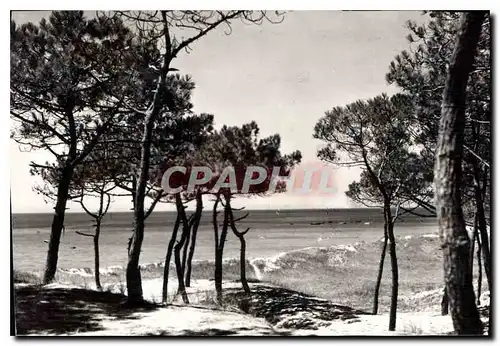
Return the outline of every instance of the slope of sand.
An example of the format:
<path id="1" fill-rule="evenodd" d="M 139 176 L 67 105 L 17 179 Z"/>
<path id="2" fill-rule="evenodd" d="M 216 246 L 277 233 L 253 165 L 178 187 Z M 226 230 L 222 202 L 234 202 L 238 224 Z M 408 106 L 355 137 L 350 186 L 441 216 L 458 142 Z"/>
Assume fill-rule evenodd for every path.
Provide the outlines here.
<path id="1" fill-rule="evenodd" d="M 399 243 L 403 277 L 400 286 L 396 331 L 388 332 L 389 317 L 386 312 L 375 316 L 353 308 L 371 306 L 372 295 L 368 289 L 374 270 L 366 270 L 372 263 L 378 264 L 378 242 L 330 247 L 311 247 L 279 254 L 270 258 L 256 259 L 250 262 L 251 269 L 263 275 L 277 274 L 272 281 L 250 283 L 253 292 L 249 296 L 244 294 L 238 281 L 224 281 L 224 305 L 221 309 L 215 302 L 214 280 L 192 280 L 192 287 L 186 289 L 191 303 L 185 306 L 177 293 L 177 281 L 175 277 L 170 278 L 168 290 L 168 306 L 160 306 L 163 279 L 144 279 L 142 283 L 143 294 L 148 306 L 139 310 L 123 306 L 125 287 L 120 275 L 110 276 L 104 283 L 104 292 L 97 292 L 94 285 L 82 280 L 68 280 L 63 283 L 43 286 L 16 283 L 16 316 L 19 334 L 46 335 L 325 335 L 446 335 L 453 331 L 451 316 L 440 316 L 442 268 L 440 261 L 435 254 L 439 246 L 436 234 L 427 234 L 420 236 L 405 236 Z M 486 314 L 490 293 L 485 291 L 480 300 L 482 317 L 487 320 Z M 341 285 L 350 299 L 342 299 Z M 66 278 L 79 278 L 80 270 L 76 270 L 75 274 Z M 435 277 L 439 277 L 438 285 L 429 285 Z M 24 279 L 37 278 L 28 273 Z"/>
<path id="2" fill-rule="evenodd" d="M 321 327 L 317 330 L 301 329 L 295 330 L 276 328 L 272 326 L 262 318 L 258 318 L 248 315 L 225 311 L 220 311 L 187 306 L 172 306 L 151 312 L 134 314 L 131 319 L 119 320 L 103 320 L 102 324 L 103 330 L 98 331 L 78 333 L 73 335 L 86 336 L 94 336 L 163 335 L 257 335 L 340 336 L 419 335 L 442 335 L 453 331 L 453 327 L 449 316 L 443 316 L 433 313 L 399 313 L 397 320 L 397 329 L 394 333 L 387 330 L 389 318 L 387 314 L 375 316 L 369 315 L 360 316 L 354 321 L 333 320 L 329 326 Z"/>
<path id="3" fill-rule="evenodd" d="M 331 301 L 314 297 L 268 284 L 251 284 L 252 291 L 245 313 L 241 303 L 242 292 L 237 282 L 229 282 L 224 284 L 227 299 L 232 299 L 233 305 L 227 304 L 223 310 L 205 300 L 213 283 L 208 280 L 194 283 L 190 296 L 193 304 L 187 305 L 177 303 L 166 306 L 152 305 L 144 309 L 135 310 L 119 307 L 125 296 L 106 292 L 99 292 L 55 284 L 33 288 L 31 295 L 22 295 L 20 291 L 30 289 L 25 285 L 15 285 L 18 293 L 17 314 L 23 318 L 23 331 L 19 334 L 34 335 L 122 336 L 215 335 L 317 335 L 325 336 L 346 335 L 356 336 L 397 335 L 445 335 L 452 332 L 453 328 L 450 316 L 441 316 L 438 311 L 412 312 L 398 313 L 396 331 L 390 333 L 387 329 L 389 320 L 388 314 L 372 315 L 343 306 L 336 305 Z M 67 321 L 76 315 L 81 315 L 73 321 Z M 198 294 L 198 302 L 193 301 Z M 81 299 L 87 299 L 83 304 Z"/>
<path id="4" fill-rule="evenodd" d="M 103 319 L 101 323 L 104 329 L 97 331 L 78 333 L 73 334 L 80 336 L 130 336 L 134 335 L 151 336 L 166 336 L 183 335 L 187 336 L 204 335 L 279 335 L 264 319 L 252 317 L 253 316 L 227 311 L 219 311 L 201 307 L 185 306 L 170 306 L 150 312 L 140 313 L 133 314 L 130 319 L 119 320 Z"/>

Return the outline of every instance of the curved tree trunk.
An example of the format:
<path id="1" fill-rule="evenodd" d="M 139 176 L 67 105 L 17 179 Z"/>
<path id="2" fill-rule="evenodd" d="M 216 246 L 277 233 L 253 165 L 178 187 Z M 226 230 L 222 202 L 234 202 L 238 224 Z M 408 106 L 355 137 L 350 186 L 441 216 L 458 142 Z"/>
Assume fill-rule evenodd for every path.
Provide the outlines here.
<path id="1" fill-rule="evenodd" d="M 184 283 L 184 275 L 180 253 L 189 234 L 190 226 L 186 215 L 185 208 L 179 193 L 175 195 L 175 196 L 177 212 L 182 223 L 182 229 L 181 238 L 178 243 L 174 247 L 174 254 L 176 270 L 178 281 L 178 289 L 177 293 L 181 295 L 184 303 L 188 304 L 189 302 L 187 294 Z"/>
<path id="2" fill-rule="evenodd" d="M 65 214 L 71 180 L 73 175 L 73 168 L 70 163 L 66 163 L 63 169 L 61 179 L 58 186 L 57 199 L 56 205 L 54 209 L 55 211 L 53 218 L 50 237 L 43 282 L 45 284 L 51 283 L 54 279 L 57 268 L 58 256 L 61 236 L 64 226 Z"/>
<path id="3" fill-rule="evenodd" d="M 134 216 L 134 232 L 129 244 L 128 261 L 126 275 L 128 298 L 128 302 L 132 304 L 138 304 L 143 302 L 143 297 L 142 284 L 139 261 L 144 235 L 144 228 L 145 216 L 144 203 L 146 192 L 146 186 L 148 181 L 150 152 L 152 131 L 154 126 L 154 121 L 156 114 L 150 113 L 146 116 L 143 137 L 141 143 L 141 159 L 140 174 L 137 180 L 137 188 L 135 193 Z"/>
<path id="4" fill-rule="evenodd" d="M 197 233 L 202 215 L 203 205 L 202 195 L 199 191 L 196 196 L 196 212 L 191 235 L 190 247 L 186 267 L 187 265 L 186 272 L 186 277 L 185 281 L 186 287 L 190 287 L 191 276 L 192 270 L 192 262 L 194 254 L 196 243 Z"/>
<path id="5" fill-rule="evenodd" d="M 178 289 L 177 293 L 181 295 L 183 300 L 185 304 L 189 304 L 189 300 L 187 294 L 184 282 L 184 277 L 182 269 L 182 265 L 180 253 L 183 247 L 184 243 L 187 238 L 186 232 L 184 231 L 179 242 L 175 245 L 174 250 L 174 254 L 175 260 L 176 270 L 178 281 Z"/>
<path id="6" fill-rule="evenodd" d="M 434 177 L 436 196 L 436 207 L 444 261 L 444 277 L 450 305 L 450 311 L 455 331 L 458 335 L 466 335 L 481 334 L 483 329 L 475 302 L 475 297 L 469 268 L 470 241 L 465 226 L 461 202 L 461 193 L 463 146 L 463 142 L 465 123 L 465 110 L 466 88 L 469 75 L 472 68 L 483 21 L 485 16 L 485 12 L 478 11 L 464 13 L 460 30 L 453 55 L 450 62 L 448 75 L 444 89 Z"/>
<path id="7" fill-rule="evenodd" d="M 142 303 L 143 299 L 142 282 L 139 264 L 140 255 L 144 236 L 145 214 L 144 207 L 145 193 L 149 169 L 149 165 L 151 134 L 152 128 L 154 124 L 153 119 L 150 114 L 146 119 L 145 132 L 142 139 L 140 176 L 137 182 L 136 196 L 134 208 L 134 232 L 130 240 L 128 252 L 128 260 L 126 272 L 128 303 L 133 305 Z"/>
<path id="8" fill-rule="evenodd" d="M 228 221 L 234 235 L 239 239 L 240 243 L 240 279 L 244 290 L 247 294 L 251 293 L 246 276 L 246 242 L 244 236 L 248 232 L 250 228 L 247 228 L 245 231 L 241 232 L 238 231 L 236 226 L 232 208 L 230 202 L 230 196 L 226 196 L 226 211 L 228 214 Z"/>
<path id="9" fill-rule="evenodd" d="M 240 241 L 240 276 L 242 285 L 245 292 L 246 294 L 251 293 L 251 291 L 248 284 L 246 276 L 246 258 L 245 260 L 246 252 L 246 242 L 243 234 L 236 235 Z"/>
<path id="10" fill-rule="evenodd" d="M 165 83 L 172 58 L 171 44 L 166 16 L 166 11 L 161 11 L 163 26 L 163 34 L 167 48 L 163 54 L 162 64 L 159 75 L 156 92 L 154 94 L 153 99 L 144 115 L 144 128 L 141 143 L 141 149 L 139 173 L 135 195 L 134 216 L 135 225 L 134 232 L 130 242 L 126 275 L 127 281 L 128 301 L 133 304 L 138 303 L 142 303 L 143 299 L 142 284 L 139 265 L 139 260 L 144 234 L 144 223 L 145 217 L 144 202 L 146 195 L 146 188 L 149 178 L 152 137 L 155 121 L 163 106 L 164 102 L 171 103 L 172 98 L 165 88 Z"/>
<path id="11" fill-rule="evenodd" d="M 379 294 L 381 282 L 383 274 L 384 265 L 388 242 L 387 222 L 385 222 L 384 227 L 384 241 L 382 250 L 380 258 L 378 271 L 374 293 L 374 300 L 372 313 L 373 315 L 377 315 L 378 314 L 378 310 Z"/>
<path id="12" fill-rule="evenodd" d="M 178 214 L 177 216 L 172 233 L 171 238 L 168 245 L 165 261 L 164 268 L 163 280 L 162 297 L 162 303 L 167 303 L 168 295 L 168 288 L 169 272 L 171 259 L 173 250 L 177 236 L 178 231 L 180 224 L 180 217 Z"/>

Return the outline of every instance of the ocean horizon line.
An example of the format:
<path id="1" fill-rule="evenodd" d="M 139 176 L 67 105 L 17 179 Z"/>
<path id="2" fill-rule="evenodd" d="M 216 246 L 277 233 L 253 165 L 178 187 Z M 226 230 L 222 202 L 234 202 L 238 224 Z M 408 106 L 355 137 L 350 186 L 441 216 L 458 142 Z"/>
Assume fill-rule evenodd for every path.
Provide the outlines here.
<path id="1" fill-rule="evenodd" d="M 271 207 L 272 208 L 247 208 L 243 209 L 247 212 L 258 211 L 260 212 L 265 211 L 325 211 L 348 210 L 371 210 L 382 209 L 382 207 L 345 207 L 323 208 L 291 208 L 281 207 L 275 208 Z M 53 214 L 53 212 L 47 211 L 42 211 L 38 212 L 12 212 L 11 215 L 22 215 L 45 214 Z M 128 211 L 120 210 L 118 211 L 109 211 L 108 214 L 122 214 L 133 213 L 132 209 Z M 154 213 L 176 213 L 176 209 L 172 210 L 158 210 L 152 212 Z M 67 210 L 65 214 L 86 214 L 86 211 L 71 211 Z"/>

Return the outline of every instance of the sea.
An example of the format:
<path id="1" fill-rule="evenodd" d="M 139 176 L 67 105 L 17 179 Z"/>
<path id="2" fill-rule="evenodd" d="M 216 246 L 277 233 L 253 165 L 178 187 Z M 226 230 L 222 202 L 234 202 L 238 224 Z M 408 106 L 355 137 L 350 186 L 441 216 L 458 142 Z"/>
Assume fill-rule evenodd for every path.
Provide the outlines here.
<path id="1" fill-rule="evenodd" d="M 281 253 L 312 247 L 322 247 L 353 244 L 360 241 L 376 241 L 383 237 L 383 215 L 381 209 L 360 209 L 246 210 L 235 214 L 235 218 L 248 212 L 249 216 L 237 224 L 240 231 L 250 228 L 246 236 L 247 244 L 247 258 L 266 258 Z M 12 214 L 13 229 L 12 236 L 14 270 L 38 272 L 43 270 L 47 254 L 52 214 L 36 214 Z M 84 268 L 92 268 L 94 264 L 92 238 L 80 235 L 75 232 L 94 233 L 93 221 L 86 213 L 67 213 L 65 221 L 65 230 L 61 239 L 58 265 L 59 269 Z M 107 214 L 103 221 L 100 239 L 100 254 L 101 268 L 120 266 L 127 266 L 127 245 L 133 229 L 133 214 L 129 212 L 113 212 Z M 153 212 L 147 220 L 140 262 L 144 264 L 163 262 L 171 235 L 176 216 L 175 212 Z M 438 232 L 435 218 L 404 215 L 397 221 L 396 236 L 415 236 Z M 211 219 L 211 211 L 205 210 L 198 233 L 194 260 L 214 260 L 214 234 Z M 223 258 L 237 258 L 239 254 L 240 241 L 229 231 Z"/>

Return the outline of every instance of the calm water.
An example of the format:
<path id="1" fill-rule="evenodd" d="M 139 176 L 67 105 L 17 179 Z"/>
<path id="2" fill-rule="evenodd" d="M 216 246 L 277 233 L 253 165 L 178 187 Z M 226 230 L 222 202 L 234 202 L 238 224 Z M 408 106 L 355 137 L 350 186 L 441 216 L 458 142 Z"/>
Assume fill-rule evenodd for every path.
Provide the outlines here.
<path id="1" fill-rule="evenodd" d="M 240 223 L 240 228 L 252 227 L 246 236 L 248 258 L 267 257 L 283 252 L 313 246 L 325 246 L 354 243 L 358 241 L 374 241 L 382 237 L 382 215 L 379 210 L 359 209 L 339 209 L 335 210 L 316 210 L 250 211 L 250 216 Z M 48 245 L 44 241 L 49 239 L 51 219 L 51 214 L 14 214 L 13 219 L 14 228 L 13 235 L 14 268 L 19 270 L 36 271 L 43 269 Z M 92 220 L 85 214 L 73 213 L 67 215 L 65 235 L 63 235 L 59 254 L 59 268 L 76 268 L 93 267 L 93 257 L 92 238 L 77 235 L 74 231 L 92 232 Z M 100 240 L 101 268 L 118 265 L 125 266 L 127 259 L 127 245 L 132 229 L 132 213 L 110 213 L 104 222 Z M 147 222 L 140 263 L 154 263 L 164 261 L 167 245 L 171 235 L 175 214 L 170 212 L 158 212 L 151 215 Z M 400 236 L 434 233 L 438 230 L 434 218 L 419 218 L 410 216 L 402 219 L 396 226 L 396 234 Z M 199 231 L 194 260 L 214 259 L 213 232 L 209 213 L 205 213 Z M 239 240 L 229 231 L 224 258 L 237 257 L 239 249 Z"/>

